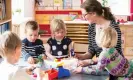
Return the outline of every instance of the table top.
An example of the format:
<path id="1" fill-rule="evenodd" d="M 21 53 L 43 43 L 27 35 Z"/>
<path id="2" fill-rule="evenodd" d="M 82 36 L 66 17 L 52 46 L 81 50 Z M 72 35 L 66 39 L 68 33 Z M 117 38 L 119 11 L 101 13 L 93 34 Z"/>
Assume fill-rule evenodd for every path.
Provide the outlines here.
<path id="1" fill-rule="evenodd" d="M 73 74 L 72 72 L 70 77 L 60 78 L 62 79 L 56 79 L 59 80 L 106 80 L 108 78 L 107 71 L 105 71 L 105 74 L 100 76 L 91 75 L 85 74 Z M 24 61 L 21 59 L 20 59 L 18 63 L 19 66 L 29 66 L 29 64 Z M 0 59 L 0 61 L 1 61 L 1 60 Z"/>
<path id="2" fill-rule="evenodd" d="M 63 79 L 57 79 L 60 80 L 105 80 L 109 77 L 106 75 L 98 76 L 85 74 L 72 74 L 71 77 L 61 78 Z"/>
<path id="3" fill-rule="evenodd" d="M 85 74 L 72 74 L 72 72 L 70 77 L 67 77 L 59 79 L 57 80 L 104 80 L 108 78 L 108 75 L 106 74 L 108 74 L 106 70 L 103 74 L 105 75 L 98 76 Z M 20 60 L 18 63 L 20 66 L 28 66 L 30 65 L 21 59 Z"/>

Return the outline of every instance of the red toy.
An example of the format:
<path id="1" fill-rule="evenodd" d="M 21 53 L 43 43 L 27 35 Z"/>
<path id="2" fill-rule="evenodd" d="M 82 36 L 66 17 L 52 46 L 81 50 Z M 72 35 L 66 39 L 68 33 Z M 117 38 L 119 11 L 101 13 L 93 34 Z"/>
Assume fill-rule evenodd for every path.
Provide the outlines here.
<path id="1" fill-rule="evenodd" d="M 57 78 L 58 78 L 58 71 L 54 69 L 50 69 L 52 70 L 45 71 L 45 73 L 48 73 L 48 78 L 49 80 L 53 80 Z"/>

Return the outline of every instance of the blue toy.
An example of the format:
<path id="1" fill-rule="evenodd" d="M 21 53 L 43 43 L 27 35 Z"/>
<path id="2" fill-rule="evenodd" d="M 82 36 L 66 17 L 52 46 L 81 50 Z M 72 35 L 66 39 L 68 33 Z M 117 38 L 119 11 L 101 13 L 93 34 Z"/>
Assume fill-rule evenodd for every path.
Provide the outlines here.
<path id="1" fill-rule="evenodd" d="M 57 67 L 59 68 L 58 71 L 58 78 L 69 77 L 70 77 L 70 73 L 69 70 L 65 69 L 61 66 Z"/>
<path id="2" fill-rule="evenodd" d="M 70 52 L 71 52 L 71 56 L 74 57 L 75 56 L 74 49 L 71 49 Z"/>

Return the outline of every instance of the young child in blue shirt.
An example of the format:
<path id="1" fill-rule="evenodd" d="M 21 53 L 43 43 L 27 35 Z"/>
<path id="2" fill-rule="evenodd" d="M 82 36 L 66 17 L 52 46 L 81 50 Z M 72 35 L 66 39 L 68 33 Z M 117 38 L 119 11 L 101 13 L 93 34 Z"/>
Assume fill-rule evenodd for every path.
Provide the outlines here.
<path id="1" fill-rule="evenodd" d="M 70 38 L 66 37 L 66 26 L 64 22 L 62 21 L 64 20 L 58 19 L 53 19 L 51 22 L 50 26 L 51 32 L 51 38 L 49 38 L 47 42 L 46 46 L 45 50 L 46 48 L 46 54 L 48 57 L 49 58 L 52 60 L 59 58 L 64 58 L 69 56 L 69 53 L 72 48 L 72 40 Z"/>
<path id="2" fill-rule="evenodd" d="M 23 41 L 22 39 L 22 54 L 23 58 L 31 64 L 34 64 L 35 62 L 35 58 L 36 58 L 40 55 L 44 55 L 45 57 L 44 53 L 45 55 L 45 50 L 43 45 L 43 41 L 39 39 L 38 38 L 39 27 L 37 22 L 35 21 L 28 21 L 26 24 L 25 29 L 26 37 Z"/>

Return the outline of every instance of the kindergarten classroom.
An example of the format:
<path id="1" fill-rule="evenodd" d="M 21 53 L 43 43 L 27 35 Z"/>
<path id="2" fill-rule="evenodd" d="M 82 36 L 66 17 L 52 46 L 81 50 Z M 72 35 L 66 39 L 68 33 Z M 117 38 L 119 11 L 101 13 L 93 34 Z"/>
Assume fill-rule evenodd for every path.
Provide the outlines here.
<path id="1" fill-rule="evenodd" d="M 50 26 L 50 21 L 55 18 L 57 18 L 61 19 L 65 22 L 67 30 L 67 34 L 66 36 L 70 38 L 74 42 L 73 47 L 74 45 L 74 52 L 77 54 L 83 54 L 88 51 L 88 22 L 82 18 L 82 14 L 80 9 L 80 5 L 86 0 L 0 0 L 0 34 L 1 34 L 5 31 L 10 30 L 14 32 L 22 39 L 26 38 L 25 37 L 24 31 L 25 27 L 24 27 L 26 22 L 29 20 L 34 20 L 38 22 L 40 28 L 40 32 L 39 37 L 43 42 L 45 47 L 45 45 L 49 37 L 50 38 L 51 37 Z M 127 59 L 133 59 L 133 0 L 97 0 L 104 6 L 110 7 L 111 11 L 114 15 L 116 19 L 116 20 L 119 24 L 120 30 L 121 28 L 122 38 L 121 36 L 122 42 L 122 48 L 124 55 Z M 99 80 L 103 80 L 107 78 L 107 76 L 95 76 L 79 74 L 75 74 L 68 78 L 61 78 L 61 80 Z"/>

